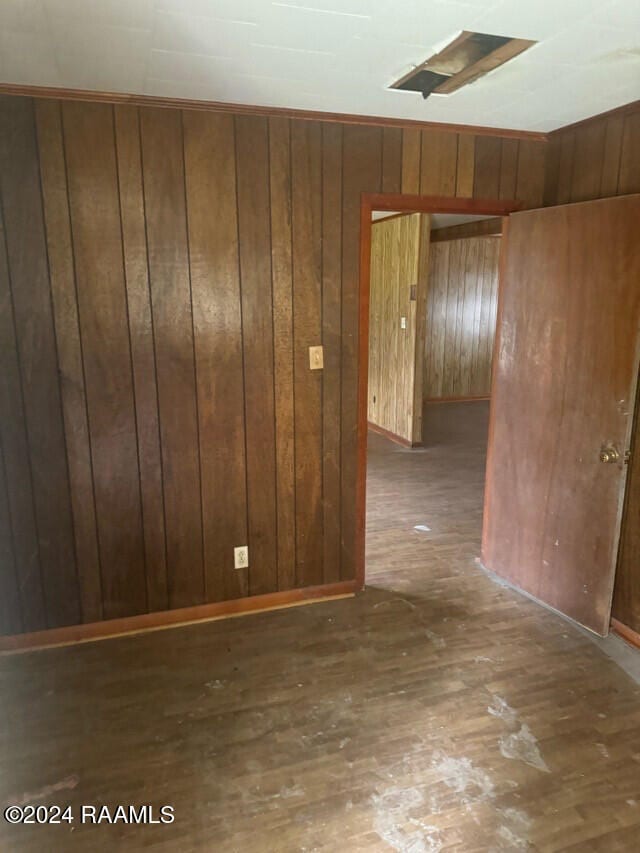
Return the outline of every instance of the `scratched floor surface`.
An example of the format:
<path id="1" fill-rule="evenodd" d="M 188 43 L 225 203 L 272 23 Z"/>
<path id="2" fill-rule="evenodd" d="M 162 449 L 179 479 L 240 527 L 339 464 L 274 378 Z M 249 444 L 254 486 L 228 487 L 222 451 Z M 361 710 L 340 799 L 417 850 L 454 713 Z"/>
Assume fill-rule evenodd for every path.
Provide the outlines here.
<path id="1" fill-rule="evenodd" d="M 417 853 L 440 851 L 637 851 L 640 837 L 640 687 L 590 640 L 566 622 L 487 578 L 478 565 L 487 404 L 432 405 L 426 412 L 426 447 L 408 452 L 375 435 L 370 438 L 367 592 L 351 599 L 0 660 L 0 803 L 70 804 L 75 815 L 83 804 L 174 806 L 176 818 L 172 825 L 116 825 L 1 826 L 0 851 L 261 851 L 399 851 Z"/>

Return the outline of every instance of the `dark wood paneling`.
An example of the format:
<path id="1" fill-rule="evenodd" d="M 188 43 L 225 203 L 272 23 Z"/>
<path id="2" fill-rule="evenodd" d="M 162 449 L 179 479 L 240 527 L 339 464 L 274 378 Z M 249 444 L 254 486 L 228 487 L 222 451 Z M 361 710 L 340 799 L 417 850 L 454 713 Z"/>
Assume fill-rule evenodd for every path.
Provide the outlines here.
<path id="1" fill-rule="evenodd" d="M 99 621 L 103 615 L 103 599 L 90 441 L 82 347 L 78 312 L 65 157 L 60 104 L 56 101 L 41 101 L 36 103 L 36 112 L 52 298 L 58 354 L 74 526 L 83 622 Z"/>
<path id="2" fill-rule="evenodd" d="M 81 620 L 64 431 L 45 236 L 33 104 L 30 99 L 4 97 L 0 102 L 0 179 L 8 264 L 11 284 L 19 364 L 30 459 L 42 579 L 48 626 L 74 624 Z M 23 566 L 18 566 L 19 577 L 23 577 Z"/>
<path id="3" fill-rule="evenodd" d="M 620 165 L 618 189 L 618 194 L 640 192 L 640 111 L 634 114 L 626 115 L 624 125 L 620 161 Z"/>
<path id="4" fill-rule="evenodd" d="M 161 109 L 142 109 L 140 113 L 143 174 L 153 323 L 154 327 L 166 523 L 169 607 L 183 607 L 204 601 L 204 582 L 198 425 L 191 298 L 188 259 L 181 114 Z"/>
<path id="5" fill-rule="evenodd" d="M 474 198 L 500 198 L 500 187 L 502 147 L 500 139 L 489 137 L 477 137 L 476 142 L 476 154 L 474 188 Z"/>
<path id="6" fill-rule="evenodd" d="M 124 263 L 134 385 L 146 571 L 147 602 L 149 610 L 162 610 L 168 608 L 168 599 L 164 505 L 153 326 L 149 282 L 140 143 L 140 131 L 138 109 L 118 105 L 115 109 L 115 122 Z"/>
<path id="7" fill-rule="evenodd" d="M 431 242 L 437 242 L 474 237 L 494 235 L 500 235 L 502 232 L 503 222 L 501 217 L 473 221 L 459 225 L 440 228 L 431 231 L 430 238 Z"/>
<path id="8" fill-rule="evenodd" d="M 322 345 L 322 245 L 321 238 L 322 216 L 322 125 L 314 123 L 296 124 L 292 127 L 291 150 L 292 172 L 292 193 L 294 348 L 296 497 L 296 577 L 299 587 L 321 583 L 323 578 L 323 513 L 322 412 L 323 370 L 310 370 L 308 347 Z"/>
<path id="9" fill-rule="evenodd" d="M 2 552 L 11 553 L 20 594 L 20 612 L 6 617 L 9 624 L 22 623 L 24 631 L 44 629 L 47 625 L 40 571 L 39 545 L 35 517 L 31 465 L 28 445 L 10 285 L 3 217 L 0 210 L 0 362 L 0 442 L 3 446 L 7 496 L 8 527 L 3 528 Z M 2 570 L 11 571 L 9 558 Z M 9 579 L 7 595 L 12 587 Z"/>
<path id="10" fill-rule="evenodd" d="M 101 564 L 104 615 L 109 619 L 146 611 L 146 588 L 135 414 L 126 294 L 124 276 L 118 186 L 114 139 L 113 108 L 108 105 L 64 104 L 63 119 L 79 315 L 82 328 L 82 348 L 86 386 Z"/>
<path id="11" fill-rule="evenodd" d="M 322 127 L 322 340 L 324 348 L 323 388 L 322 407 L 323 430 L 322 441 L 323 476 L 324 583 L 339 581 L 341 560 L 340 531 L 341 498 L 340 483 L 341 453 L 341 341 L 342 244 L 341 223 L 342 191 L 342 127 L 325 123 Z M 385 130 L 386 143 L 384 167 L 387 171 L 387 180 L 397 152 L 396 146 L 402 143 L 396 139 L 390 154 L 387 136 L 391 131 Z"/>
<path id="12" fill-rule="evenodd" d="M 358 427 L 357 421 L 359 356 L 358 351 L 359 311 L 360 229 L 360 196 L 362 192 L 380 192 L 380 184 L 382 147 L 381 131 L 375 128 L 359 127 L 344 127 L 343 132 L 342 256 L 342 338 L 341 353 L 342 371 L 341 424 L 341 571 L 343 579 L 352 577 L 356 561 L 356 510 Z M 403 193 L 405 190 L 405 175 L 403 170 Z M 415 139 L 413 153 L 415 157 Z"/>
<path id="13" fill-rule="evenodd" d="M 12 533 L 3 449 L 0 441 L 0 634 L 17 634 L 24 630 L 21 612 L 22 610 L 18 593 L 18 582 L 15 562 L 13 538 Z"/>
<path id="14" fill-rule="evenodd" d="M 512 199 L 516 198 L 516 187 L 518 163 L 519 145 L 519 141 L 512 139 L 503 139 L 501 142 L 501 161 L 500 166 L 499 199 Z"/>
<path id="15" fill-rule="evenodd" d="M 242 330 L 240 295 L 233 117 L 201 112 L 186 112 L 184 116 L 186 182 L 197 379 L 205 561 L 206 601 L 244 597 L 249 592 L 248 569 L 234 570 L 233 547 L 247 544 L 246 485 Z"/>
<path id="16" fill-rule="evenodd" d="M 356 492 L 360 199 L 361 192 L 451 193 L 466 199 L 474 193 L 478 129 L 301 122 L 281 115 L 268 117 L 144 107 L 43 101 L 37 106 L 50 270 L 46 266 L 32 102 L 4 97 L 3 137 L 13 140 L 3 161 L 3 205 L 11 214 L 8 263 L 3 285 L 1 400 L 10 417 L 0 418 L 7 482 L 10 551 L 17 574 L 20 612 L 11 618 L 24 631 L 114 615 L 114 596 L 127 612 L 156 611 L 354 577 L 356 562 Z M 516 158 L 507 169 L 505 151 L 517 152 L 519 139 L 503 139 L 499 189 L 504 199 L 515 193 Z M 249 572 L 234 571 L 232 547 L 250 544 Z M 308 345 L 324 345 L 324 370 L 309 371 Z M 119 548 L 130 549 L 126 578 L 110 556 Z M 20 283 L 14 323 L 10 291 Z M 45 616 L 41 569 L 47 596 L 50 612 Z M 52 570 L 52 554 L 67 554 Z M 37 324 L 25 318 L 35 304 Z"/>
<path id="17" fill-rule="evenodd" d="M 273 316 L 270 225 L 268 122 L 266 118 L 243 117 L 235 119 L 238 193 L 238 205 L 245 388 L 245 419 L 247 458 L 249 572 L 249 590 L 252 595 L 272 592 L 277 589 L 277 543 L 275 430 Z"/>
<path id="18" fill-rule="evenodd" d="M 277 543 L 278 587 L 282 591 L 296 586 L 295 568 L 296 564 L 295 461 L 295 434 L 293 368 L 293 297 L 291 199 L 291 127 L 289 119 L 273 118 L 269 120 L 269 141 L 271 220 L 274 354 L 275 433 L 276 449 Z"/>
<path id="19" fill-rule="evenodd" d="M 382 191 L 393 193 L 401 192 L 402 180 L 402 130 L 398 128 L 384 128 L 383 133 L 382 174 Z M 327 124 L 323 125 L 325 135 L 330 134 L 341 139 L 341 128 Z"/>
<path id="20" fill-rule="evenodd" d="M 545 147 L 536 142 L 532 142 L 528 140 L 519 141 L 516 182 L 516 198 L 523 203 L 525 207 L 532 208 L 540 207 L 543 203 L 544 189 L 545 157 Z"/>
<path id="21" fill-rule="evenodd" d="M 492 391 L 492 439 L 489 445 L 483 555 L 486 566 L 543 601 L 601 634 L 608 630 L 614 570 L 620 490 L 624 482 L 624 464 L 603 464 L 599 459 L 599 447 L 606 441 L 623 448 L 629 425 L 629 401 L 635 380 L 638 325 L 640 318 L 640 258 L 634 226 L 640 214 L 640 195 L 513 214 L 509 219 L 505 270 L 501 278 L 501 335 Z M 608 281 L 608 299 L 602 300 L 602 281 Z M 531 372 L 531 353 L 536 352 L 536 370 Z"/>

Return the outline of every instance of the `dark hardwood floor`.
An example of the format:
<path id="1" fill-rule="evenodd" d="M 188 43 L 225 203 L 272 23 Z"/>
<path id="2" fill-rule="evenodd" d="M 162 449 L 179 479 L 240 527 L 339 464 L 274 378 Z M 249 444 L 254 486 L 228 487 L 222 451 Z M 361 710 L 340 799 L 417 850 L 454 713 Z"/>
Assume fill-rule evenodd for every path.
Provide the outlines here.
<path id="1" fill-rule="evenodd" d="M 486 403 L 431 405 L 425 413 L 425 448 L 406 450 L 376 435 L 370 435 L 367 591 L 356 598 L 0 659 L 0 803 L 70 804 L 77 817 L 81 805 L 173 805 L 176 819 L 171 825 L 94 825 L 0 826 L 1 851 L 214 851 L 248 853 L 303 851 L 401 851 L 407 853 L 514 851 L 636 852 L 640 835 L 640 687 L 578 629 L 487 577 L 478 566 L 487 412 Z"/>

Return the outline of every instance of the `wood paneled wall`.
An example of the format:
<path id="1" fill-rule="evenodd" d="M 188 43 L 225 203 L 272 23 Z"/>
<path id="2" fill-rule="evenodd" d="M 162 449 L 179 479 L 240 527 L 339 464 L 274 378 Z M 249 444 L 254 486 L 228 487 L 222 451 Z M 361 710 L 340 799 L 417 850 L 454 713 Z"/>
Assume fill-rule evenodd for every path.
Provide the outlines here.
<path id="1" fill-rule="evenodd" d="M 500 238 L 495 235 L 433 242 L 430 251 L 424 356 L 424 398 L 429 399 L 449 399 L 490 396 L 491 370 L 496 324 L 498 277 L 498 266 Z"/>
<path id="2" fill-rule="evenodd" d="M 359 218 L 361 192 L 403 192 L 521 199 L 527 207 L 542 202 L 545 143 L 414 128 L 387 128 L 292 119 L 4 96 L 0 100 L 0 184 L 2 208 L 0 254 L 0 630 L 6 634 L 107 619 L 353 578 L 355 565 Z M 249 571 L 234 571 L 232 546 L 249 543 Z M 309 371 L 307 347 L 324 344 L 324 371 Z"/>
<path id="3" fill-rule="evenodd" d="M 420 443 L 422 430 L 422 368 L 421 351 L 423 339 L 429 244 L 430 215 L 417 213 L 381 220 L 372 224 L 371 247 L 368 398 L 368 419 L 370 423 L 412 444 Z M 405 321 L 405 328 L 401 327 L 402 317 Z"/>

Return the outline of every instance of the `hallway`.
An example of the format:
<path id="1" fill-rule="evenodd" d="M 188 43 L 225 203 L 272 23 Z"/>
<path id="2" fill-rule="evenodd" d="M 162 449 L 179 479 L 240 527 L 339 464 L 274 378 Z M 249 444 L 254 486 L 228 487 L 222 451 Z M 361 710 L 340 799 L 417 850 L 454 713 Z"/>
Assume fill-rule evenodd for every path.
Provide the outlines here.
<path id="1" fill-rule="evenodd" d="M 0 659 L 0 716 L 11 724 L 0 729 L 0 761 L 13 771 L 0 777 L 0 802 L 62 805 L 140 803 L 174 806 L 175 822 L 167 825 L 0 826 L 0 847 L 13 851 L 138 850 L 261 853 L 388 851 L 411 853 L 513 851 L 631 853 L 640 832 L 640 687 L 587 637 L 568 623 L 489 579 L 478 567 L 486 403 L 430 406 L 426 414 L 427 447 L 409 452 L 374 434 L 370 438 L 368 564 L 366 592 L 354 598 Z"/>

